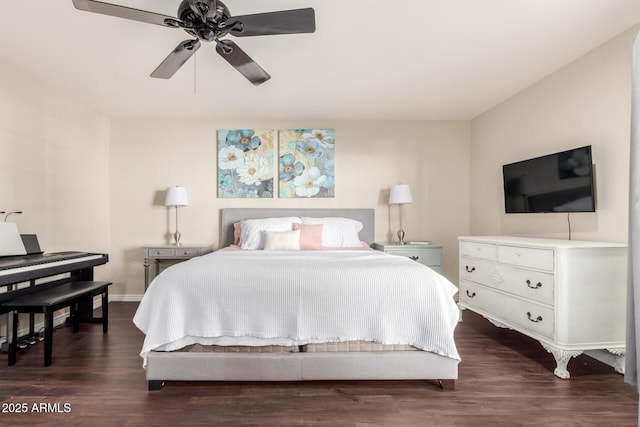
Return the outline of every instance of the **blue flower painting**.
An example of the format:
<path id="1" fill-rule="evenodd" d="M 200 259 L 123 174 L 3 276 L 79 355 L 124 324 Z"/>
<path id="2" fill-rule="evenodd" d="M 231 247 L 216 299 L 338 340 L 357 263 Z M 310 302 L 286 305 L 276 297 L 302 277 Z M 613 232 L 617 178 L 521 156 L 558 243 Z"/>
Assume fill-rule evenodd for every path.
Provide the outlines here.
<path id="1" fill-rule="evenodd" d="M 292 129 L 288 130 L 280 130 L 279 141 L 279 197 L 284 198 L 330 198 L 335 196 L 335 157 L 334 134 L 333 129 Z"/>
<path id="2" fill-rule="evenodd" d="M 218 130 L 218 198 L 272 198 L 274 193 L 274 159 L 275 155 L 274 130 L 239 129 L 241 130 Z"/>

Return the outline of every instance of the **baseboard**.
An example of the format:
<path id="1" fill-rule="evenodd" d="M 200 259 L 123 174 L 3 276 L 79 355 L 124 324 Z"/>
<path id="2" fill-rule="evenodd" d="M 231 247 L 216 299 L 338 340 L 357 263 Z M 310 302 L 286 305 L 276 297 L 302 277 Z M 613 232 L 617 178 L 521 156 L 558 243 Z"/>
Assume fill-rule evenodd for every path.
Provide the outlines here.
<path id="1" fill-rule="evenodd" d="M 109 301 L 112 302 L 140 302 L 142 299 L 143 295 L 114 295 L 110 294 L 109 297 Z"/>

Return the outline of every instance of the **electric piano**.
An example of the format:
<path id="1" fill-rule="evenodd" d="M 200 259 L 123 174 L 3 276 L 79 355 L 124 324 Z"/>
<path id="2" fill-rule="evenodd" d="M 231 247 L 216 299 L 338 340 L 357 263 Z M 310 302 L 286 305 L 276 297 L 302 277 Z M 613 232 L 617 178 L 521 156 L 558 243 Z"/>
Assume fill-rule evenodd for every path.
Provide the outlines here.
<path id="1" fill-rule="evenodd" d="M 73 252 L 62 252 L 31 255 L 8 256 L 0 257 L 0 314 L 9 313 L 9 325 L 12 321 L 12 314 L 10 310 L 3 308 L 3 304 L 18 297 L 70 282 L 93 281 L 93 267 L 108 263 L 108 254 Z M 93 314 L 93 300 L 88 300 L 79 306 L 77 315 L 85 321 L 91 321 Z M 30 335 L 34 332 L 33 313 L 30 317 Z"/>
<path id="2" fill-rule="evenodd" d="M 64 273 L 82 272 L 83 275 L 92 275 L 93 266 L 101 265 L 108 262 L 108 255 L 102 254 L 79 252 L 59 252 L 34 255 L 0 257 L 0 287 L 10 287 L 16 284 Z M 83 277 L 83 280 L 90 280 L 94 277 Z"/>
<path id="3" fill-rule="evenodd" d="M 29 293 L 29 288 L 14 289 L 14 286 L 20 283 L 29 282 L 31 286 L 46 286 L 57 281 L 50 282 L 36 283 L 36 280 L 70 272 L 71 281 L 82 280 L 93 280 L 93 267 L 108 263 L 108 254 L 77 252 L 60 252 L 35 255 L 0 257 L 0 288 L 5 287 L 7 292 L 0 293 L 0 302 L 10 299 L 25 293 Z"/>
<path id="4" fill-rule="evenodd" d="M 93 267 L 107 263 L 110 259 L 107 254 L 80 252 L 58 252 L 54 253 L 11 256 L 0 257 L 0 314 L 8 313 L 7 332 L 7 340 L 9 344 L 9 366 L 16 362 L 16 347 L 19 341 L 14 309 L 18 309 L 17 302 L 28 298 L 33 299 L 33 295 L 49 295 L 53 292 L 69 292 L 65 289 L 76 284 L 74 292 L 78 293 L 78 289 L 98 283 L 93 281 Z M 66 321 L 73 320 L 75 333 L 79 322 L 91 322 L 102 321 L 106 333 L 106 290 L 103 296 L 103 318 L 94 318 L 93 313 L 93 294 L 88 287 L 85 292 L 80 290 L 82 297 L 77 299 L 76 304 L 71 311 L 72 317 Z M 29 306 L 29 333 L 26 337 L 26 342 L 32 344 L 36 342 L 33 338 L 34 334 L 34 313 L 38 312 L 45 313 L 45 366 L 51 365 L 51 355 L 53 320 L 53 311 L 40 311 L 36 308 Z"/>

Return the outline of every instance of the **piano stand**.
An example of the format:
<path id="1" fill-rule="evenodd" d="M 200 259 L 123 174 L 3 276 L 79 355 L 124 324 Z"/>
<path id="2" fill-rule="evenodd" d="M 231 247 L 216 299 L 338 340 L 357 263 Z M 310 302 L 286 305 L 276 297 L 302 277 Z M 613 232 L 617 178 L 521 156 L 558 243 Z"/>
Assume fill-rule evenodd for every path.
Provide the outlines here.
<path id="1" fill-rule="evenodd" d="M 78 306 L 85 305 L 92 301 L 94 296 L 101 295 L 102 299 L 102 317 L 87 319 L 92 322 L 101 321 L 104 333 L 108 333 L 108 286 L 112 284 L 108 282 L 82 281 L 74 281 L 30 293 L 11 300 L 3 304 L 4 308 L 14 312 L 12 326 L 12 339 L 9 345 L 9 351 L 8 364 L 13 366 L 16 362 L 17 346 L 18 313 L 44 313 L 44 330 L 45 334 L 44 341 L 44 366 L 51 366 L 52 354 L 53 318 L 54 312 L 66 307 L 70 307 L 70 318 L 73 325 L 73 333 L 79 332 L 79 324 L 82 319 L 78 312 Z"/>

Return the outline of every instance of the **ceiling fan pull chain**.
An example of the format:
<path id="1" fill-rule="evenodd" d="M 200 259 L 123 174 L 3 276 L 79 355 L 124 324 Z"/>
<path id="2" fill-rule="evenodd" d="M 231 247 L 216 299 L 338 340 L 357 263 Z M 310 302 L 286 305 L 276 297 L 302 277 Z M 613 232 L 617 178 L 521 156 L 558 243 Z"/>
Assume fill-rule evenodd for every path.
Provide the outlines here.
<path id="1" fill-rule="evenodd" d="M 197 95 L 197 52 L 196 52 L 193 57 L 194 59 L 194 85 L 193 89 L 194 91 L 194 95 Z"/>

